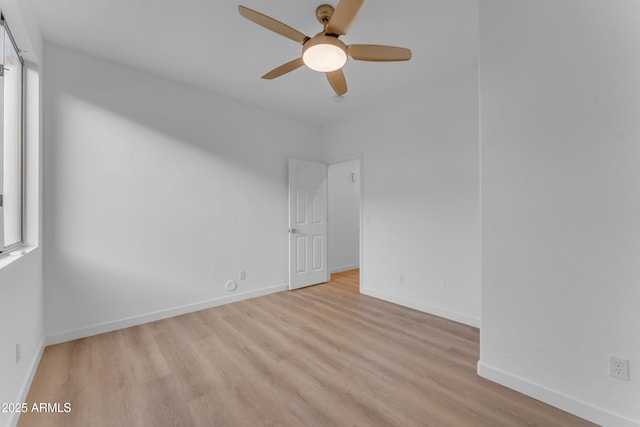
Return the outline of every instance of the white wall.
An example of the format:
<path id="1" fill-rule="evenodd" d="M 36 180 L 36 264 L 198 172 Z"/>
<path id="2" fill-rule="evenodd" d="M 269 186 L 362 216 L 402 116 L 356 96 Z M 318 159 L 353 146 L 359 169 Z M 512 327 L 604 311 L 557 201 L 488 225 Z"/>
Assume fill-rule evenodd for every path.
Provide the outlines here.
<path id="1" fill-rule="evenodd" d="M 606 426 L 640 425 L 640 345 L 638 330 L 640 323 L 640 98 L 640 2 L 633 0 L 540 0 L 482 0 L 480 16 L 481 38 L 480 87 L 481 91 L 482 203 L 482 323 L 479 373 Z M 631 359 L 631 381 L 626 382 L 609 377 L 607 357 L 611 354 Z"/>
<path id="2" fill-rule="evenodd" d="M 362 153 L 363 217 L 363 256 L 361 264 L 364 293 L 469 324 L 478 325 L 480 317 L 480 288 L 478 150 L 478 111 L 477 68 L 473 66 L 363 113 L 326 126 L 323 133 L 327 159 Z M 399 279 L 404 273 L 404 283 Z"/>
<path id="3" fill-rule="evenodd" d="M 328 168 L 328 196 L 329 268 L 332 273 L 354 269 L 359 267 L 360 246 L 360 159 L 350 160 L 330 164 Z M 351 178 L 353 173 L 356 181 Z"/>
<path id="4" fill-rule="evenodd" d="M 231 295 L 224 288 L 225 281 L 238 278 L 239 270 L 246 270 L 246 280 L 239 281 L 235 296 L 244 293 L 256 294 L 283 289 L 287 281 L 287 157 L 320 159 L 320 128 L 193 88 L 52 45 L 46 45 L 46 88 L 45 225 L 46 327 L 52 343 L 219 303 Z"/>
<path id="5" fill-rule="evenodd" d="M 0 335 L 0 402 L 21 402 L 25 397 L 43 347 L 43 303 L 42 252 L 40 247 L 41 223 L 41 125 L 40 102 L 41 92 L 40 71 L 42 41 L 34 16 L 30 11 L 28 0 L 0 0 L 0 7 L 13 33 L 20 48 L 30 51 L 24 55 L 26 60 L 25 83 L 26 96 L 25 143 L 26 178 L 24 183 L 26 192 L 24 232 L 25 242 L 30 252 L 21 256 L 12 256 L 0 259 Z M 0 426 L 14 425 L 17 420 L 16 414 L 0 412 Z M 21 362 L 16 363 L 16 343 L 21 345 Z"/>

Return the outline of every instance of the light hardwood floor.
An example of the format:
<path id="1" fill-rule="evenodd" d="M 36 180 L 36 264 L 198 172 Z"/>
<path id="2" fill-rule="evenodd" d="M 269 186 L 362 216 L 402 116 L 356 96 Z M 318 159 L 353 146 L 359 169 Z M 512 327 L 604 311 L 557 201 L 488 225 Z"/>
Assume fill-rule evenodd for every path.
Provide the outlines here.
<path id="1" fill-rule="evenodd" d="M 476 376 L 476 365 L 479 355 L 479 330 L 359 294 L 357 270 L 333 275 L 331 282 L 291 292 L 283 292 L 45 348 L 27 402 L 72 403 L 71 413 L 24 413 L 18 427 L 98 426 L 391 426 L 548 427 L 591 426 L 595 425 Z"/>

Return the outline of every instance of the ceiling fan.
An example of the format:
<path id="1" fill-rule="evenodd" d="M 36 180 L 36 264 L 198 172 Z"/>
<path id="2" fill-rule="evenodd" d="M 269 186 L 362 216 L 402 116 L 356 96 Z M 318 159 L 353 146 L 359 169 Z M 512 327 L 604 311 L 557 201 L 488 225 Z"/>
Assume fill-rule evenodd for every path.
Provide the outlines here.
<path id="1" fill-rule="evenodd" d="M 289 26 L 268 16 L 241 5 L 238 7 L 240 15 L 262 26 L 283 36 L 302 44 L 302 56 L 280 66 L 263 75 L 262 79 L 274 79 L 305 65 L 313 70 L 326 73 L 329 83 L 337 94 L 342 97 L 347 91 L 347 86 L 344 74 L 341 68 L 346 63 L 348 55 L 356 60 L 382 62 L 397 61 L 405 61 L 411 59 L 411 51 L 406 48 L 392 46 L 365 44 L 358 44 L 346 45 L 339 39 L 340 35 L 345 35 L 355 20 L 366 0 L 341 0 L 335 9 L 330 5 L 324 4 L 316 8 L 316 17 L 323 26 L 323 30 L 314 36 L 309 37 Z"/>

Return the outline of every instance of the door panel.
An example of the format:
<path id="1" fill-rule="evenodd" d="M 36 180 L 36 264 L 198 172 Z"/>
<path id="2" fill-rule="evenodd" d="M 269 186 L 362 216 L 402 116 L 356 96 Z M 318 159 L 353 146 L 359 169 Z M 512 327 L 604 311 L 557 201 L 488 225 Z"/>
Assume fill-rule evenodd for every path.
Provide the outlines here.
<path id="1" fill-rule="evenodd" d="M 329 277 L 327 261 L 327 165 L 323 163 L 289 159 L 289 247 L 290 256 L 289 279 L 289 288 L 294 289 L 328 281 Z"/>

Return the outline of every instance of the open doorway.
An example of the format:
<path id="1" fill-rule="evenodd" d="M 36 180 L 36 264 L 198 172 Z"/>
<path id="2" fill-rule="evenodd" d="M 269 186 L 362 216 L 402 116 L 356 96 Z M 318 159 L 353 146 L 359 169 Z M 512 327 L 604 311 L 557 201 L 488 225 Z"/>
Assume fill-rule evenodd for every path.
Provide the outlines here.
<path id="1" fill-rule="evenodd" d="M 359 156 L 353 158 L 339 161 L 329 164 L 328 171 L 328 259 L 329 273 L 332 274 L 361 269 L 361 196 L 362 192 L 361 173 L 361 158 Z M 361 273 L 356 276 L 361 278 Z"/>

